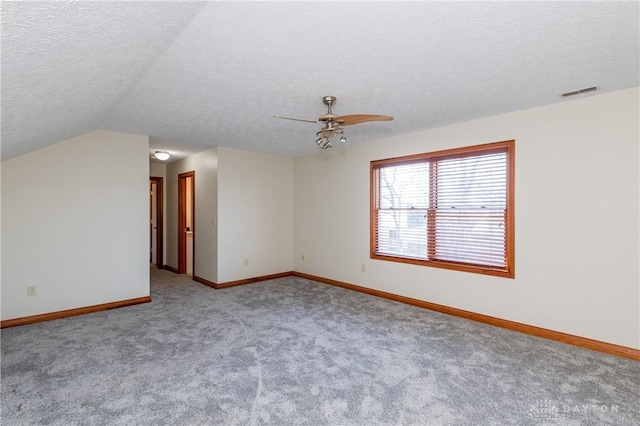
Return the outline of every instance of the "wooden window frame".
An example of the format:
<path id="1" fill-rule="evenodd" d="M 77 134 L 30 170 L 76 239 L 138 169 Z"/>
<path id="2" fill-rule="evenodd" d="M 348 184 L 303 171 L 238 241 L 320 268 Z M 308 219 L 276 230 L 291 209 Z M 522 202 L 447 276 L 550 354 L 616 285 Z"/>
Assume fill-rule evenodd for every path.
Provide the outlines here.
<path id="1" fill-rule="evenodd" d="M 515 279 L 515 140 L 497 142 L 399 157 L 370 161 L 370 258 L 375 259 L 475 273 Z M 428 249 L 428 259 L 418 259 L 410 257 L 377 253 L 378 216 L 376 206 L 376 201 L 379 195 L 380 181 L 378 170 L 381 166 L 398 165 L 429 161 L 435 159 L 439 160 L 462 157 L 476 154 L 480 155 L 489 153 L 493 151 L 506 151 L 506 169 L 507 175 L 506 184 L 505 245 L 505 267 L 484 266 L 452 261 L 435 260 L 431 259 L 433 253 Z M 429 203 L 431 207 L 437 202 L 437 182 L 434 178 L 437 174 L 436 167 L 429 167 L 430 181 Z M 429 233 L 434 232 L 433 222 L 434 218 L 427 216 L 427 228 Z"/>

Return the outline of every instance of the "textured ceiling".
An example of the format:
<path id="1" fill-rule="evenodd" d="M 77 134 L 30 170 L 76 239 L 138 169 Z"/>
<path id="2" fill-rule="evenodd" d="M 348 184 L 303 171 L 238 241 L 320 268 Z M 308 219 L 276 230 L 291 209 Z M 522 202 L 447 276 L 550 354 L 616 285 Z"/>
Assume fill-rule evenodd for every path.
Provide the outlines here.
<path id="1" fill-rule="evenodd" d="M 337 95 L 336 114 L 372 113 L 395 116 L 395 121 L 368 123 L 345 128 L 351 144 L 562 101 L 560 93 L 596 85 L 602 87 L 600 93 L 639 85 L 639 2 L 115 2 L 111 1 L 1 2 L 2 111 L 2 156 L 3 160 L 98 128 L 150 136 L 151 150 L 168 149 L 178 157 L 219 146 L 296 156 L 314 152 L 317 124 L 274 119 L 273 114 L 312 119 L 327 111 L 321 101 L 322 95 Z"/>

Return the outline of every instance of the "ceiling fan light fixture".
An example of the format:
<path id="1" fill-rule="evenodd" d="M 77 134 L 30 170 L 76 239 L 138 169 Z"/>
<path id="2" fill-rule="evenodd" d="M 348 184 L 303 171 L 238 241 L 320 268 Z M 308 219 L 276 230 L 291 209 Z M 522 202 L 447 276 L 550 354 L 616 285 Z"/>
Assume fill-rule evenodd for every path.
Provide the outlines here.
<path id="1" fill-rule="evenodd" d="M 164 151 L 155 151 L 154 156 L 157 159 L 161 161 L 165 161 L 169 159 L 170 158 L 170 154 L 168 152 Z"/>
<path id="2" fill-rule="evenodd" d="M 327 149 L 331 144 L 329 138 L 322 136 L 320 136 L 316 141 L 318 148 L 323 149 Z"/>

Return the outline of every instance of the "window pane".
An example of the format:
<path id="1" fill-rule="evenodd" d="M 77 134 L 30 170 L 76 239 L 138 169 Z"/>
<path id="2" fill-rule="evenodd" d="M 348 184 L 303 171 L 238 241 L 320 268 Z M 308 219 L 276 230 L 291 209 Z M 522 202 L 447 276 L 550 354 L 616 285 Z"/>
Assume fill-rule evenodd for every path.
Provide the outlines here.
<path id="1" fill-rule="evenodd" d="M 380 209 L 378 213 L 378 252 L 393 255 L 427 259 L 427 231 L 426 210 L 428 206 L 429 184 L 429 163 L 418 163 L 384 167 L 379 170 L 380 175 L 379 202 Z"/>
<path id="2" fill-rule="evenodd" d="M 429 163 L 418 163 L 412 164 L 385 167 L 380 169 L 380 208 L 428 208 L 428 196 L 429 188 L 428 184 L 429 176 Z"/>
<path id="3" fill-rule="evenodd" d="M 438 161 L 438 199 L 437 204 L 438 208 L 497 208 L 503 210 L 506 206 L 506 152 L 486 155 L 477 155 L 470 157 Z"/>
<path id="4" fill-rule="evenodd" d="M 485 209 L 449 209 L 435 211 L 435 252 L 434 259 L 452 261 L 491 266 L 505 266 L 505 238 L 504 211 L 489 211 Z"/>
<path id="5" fill-rule="evenodd" d="M 491 266 L 505 266 L 505 233 L 504 214 L 506 207 L 506 152 L 484 155 L 476 155 L 439 161 L 437 168 L 438 189 L 437 208 L 435 214 L 435 253 L 434 258 L 438 259 Z"/>
<path id="6" fill-rule="evenodd" d="M 390 255 L 426 259 L 427 257 L 427 231 L 426 210 L 378 210 L 378 245 L 377 252 Z"/>

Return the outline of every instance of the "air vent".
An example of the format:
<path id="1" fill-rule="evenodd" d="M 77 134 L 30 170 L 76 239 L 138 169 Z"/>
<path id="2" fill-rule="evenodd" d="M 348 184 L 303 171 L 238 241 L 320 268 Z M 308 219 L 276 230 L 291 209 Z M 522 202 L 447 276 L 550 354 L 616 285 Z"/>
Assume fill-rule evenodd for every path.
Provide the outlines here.
<path id="1" fill-rule="evenodd" d="M 590 92 L 599 90 L 599 87 L 595 86 L 591 87 L 563 93 L 560 96 L 564 98 L 567 97 L 573 96 Z"/>

